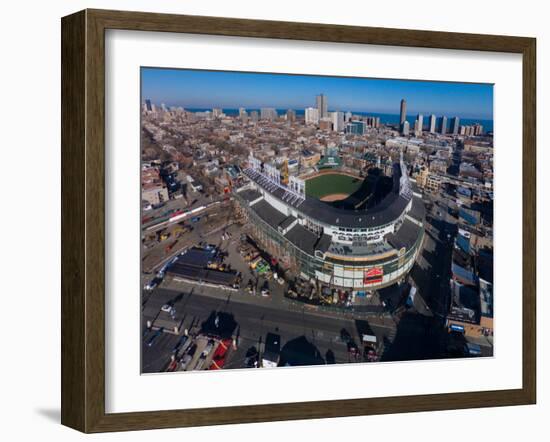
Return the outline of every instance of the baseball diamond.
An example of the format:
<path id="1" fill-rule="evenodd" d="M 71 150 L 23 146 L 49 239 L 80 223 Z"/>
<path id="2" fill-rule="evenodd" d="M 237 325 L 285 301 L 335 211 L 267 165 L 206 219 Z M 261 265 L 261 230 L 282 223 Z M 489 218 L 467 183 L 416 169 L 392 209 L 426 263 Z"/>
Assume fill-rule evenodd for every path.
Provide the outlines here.
<path id="1" fill-rule="evenodd" d="M 256 235 L 274 256 L 280 257 L 280 262 L 300 276 L 310 280 L 335 287 L 356 290 L 367 290 L 388 286 L 402 279 L 412 267 L 420 250 L 424 235 L 424 206 L 420 194 L 414 191 L 403 159 L 394 163 L 392 176 L 386 176 L 374 169 L 365 179 L 337 173 L 322 174 L 305 181 L 305 192 L 297 185 L 298 190 L 294 190 L 269 177 L 261 164 L 251 157 L 248 168 L 243 171 L 250 181 L 235 193 L 235 197 L 251 222 Z M 339 195 L 334 198 L 325 198 L 331 195 Z"/>

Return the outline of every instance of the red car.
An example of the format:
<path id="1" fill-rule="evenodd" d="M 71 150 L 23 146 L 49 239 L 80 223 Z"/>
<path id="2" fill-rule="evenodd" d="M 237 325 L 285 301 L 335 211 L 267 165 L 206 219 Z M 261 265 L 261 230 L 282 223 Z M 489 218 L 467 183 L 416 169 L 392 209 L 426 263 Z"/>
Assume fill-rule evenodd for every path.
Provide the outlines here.
<path id="1" fill-rule="evenodd" d="M 212 363 L 209 368 L 209 370 L 213 370 L 222 369 L 225 363 L 225 357 L 228 349 L 232 342 L 232 339 L 226 339 L 221 341 L 215 351 L 212 358 Z"/>

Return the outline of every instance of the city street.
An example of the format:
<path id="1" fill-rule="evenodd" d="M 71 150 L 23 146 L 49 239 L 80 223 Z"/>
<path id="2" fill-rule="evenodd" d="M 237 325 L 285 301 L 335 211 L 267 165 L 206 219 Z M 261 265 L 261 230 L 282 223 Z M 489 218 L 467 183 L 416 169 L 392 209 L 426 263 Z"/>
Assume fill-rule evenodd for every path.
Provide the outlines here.
<path id="1" fill-rule="evenodd" d="M 281 355 L 282 363 L 286 362 L 290 365 L 308 365 L 334 362 L 338 363 L 355 362 L 349 357 L 346 343 L 341 339 L 341 332 L 344 328 L 359 346 L 360 340 L 357 328 L 365 329 L 365 322 L 338 317 L 334 318 L 309 312 L 305 308 L 301 311 L 290 311 L 282 306 L 277 307 L 240 302 L 233 300 L 231 294 L 227 294 L 225 299 L 218 299 L 195 293 L 186 293 L 182 295 L 175 291 L 159 288 L 152 295 L 158 304 L 166 304 L 181 295 L 180 305 L 183 306 L 183 327 L 190 330 L 194 326 L 200 329 L 207 325 L 213 314 L 220 317 L 220 328 L 224 328 L 224 322 L 235 326 L 232 334 L 237 337 L 238 349 L 232 353 L 224 368 L 239 368 L 243 366 L 246 352 L 249 348 L 254 347 L 261 351 L 267 332 L 275 333 L 281 336 L 282 351 Z M 178 336 L 165 333 L 150 347 L 143 344 L 143 372 L 155 372 L 163 369 L 168 362 L 172 351 L 178 340 Z M 374 324 L 368 325 L 379 341 L 389 340 L 394 334 L 393 325 Z M 143 317 L 144 324 L 149 318 Z"/>

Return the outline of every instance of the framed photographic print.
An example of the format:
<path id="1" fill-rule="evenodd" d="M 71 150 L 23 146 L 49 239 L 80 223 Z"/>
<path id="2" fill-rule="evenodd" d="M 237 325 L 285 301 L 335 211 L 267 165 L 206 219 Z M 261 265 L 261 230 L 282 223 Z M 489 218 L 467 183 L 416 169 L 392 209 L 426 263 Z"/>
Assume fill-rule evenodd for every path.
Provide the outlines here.
<path id="1" fill-rule="evenodd" d="M 62 19 L 62 423 L 85 432 L 97 432 L 529 404 L 536 400 L 535 301 L 536 226 L 535 187 L 535 40 L 530 38 L 93 10 L 85 10 Z"/>

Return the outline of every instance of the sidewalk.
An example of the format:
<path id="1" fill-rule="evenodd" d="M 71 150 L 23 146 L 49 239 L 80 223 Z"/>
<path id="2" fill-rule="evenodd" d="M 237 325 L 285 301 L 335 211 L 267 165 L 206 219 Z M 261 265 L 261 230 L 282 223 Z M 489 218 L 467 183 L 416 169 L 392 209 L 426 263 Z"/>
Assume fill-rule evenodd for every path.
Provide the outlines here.
<path id="1" fill-rule="evenodd" d="M 287 299 L 282 294 L 265 297 L 258 295 L 253 295 L 239 291 L 230 291 L 219 288 L 209 287 L 198 284 L 171 280 L 168 278 L 159 286 L 167 290 L 172 290 L 176 292 L 193 292 L 193 294 L 221 300 L 268 307 L 284 311 L 302 312 L 307 314 L 330 318 L 361 319 L 368 320 L 373 324 L 389 328 L 395 327 L 395 322 L 389 314 L 376 311 L 358 311 L 357 308 L 345 309 L 347 310 L 328 307 L 321 307 Z M 370 306 L 372 309 L 376 306 Z"/>

